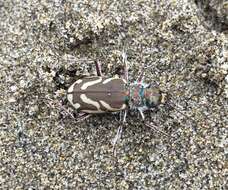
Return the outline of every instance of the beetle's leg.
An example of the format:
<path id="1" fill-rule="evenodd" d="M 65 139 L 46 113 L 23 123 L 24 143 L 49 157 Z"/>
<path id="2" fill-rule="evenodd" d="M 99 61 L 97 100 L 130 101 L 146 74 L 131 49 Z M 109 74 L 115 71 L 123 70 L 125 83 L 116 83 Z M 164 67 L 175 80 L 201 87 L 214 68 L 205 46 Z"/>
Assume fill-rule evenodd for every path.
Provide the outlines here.
<path id="1" fill-rule="evenodd" d="M 137 83 L 143 83 L 144 75 L 144 69 L 142 68 L 138 78 L 137 79 Z"/>
<path id="2" fill-rule="evenodd" d="M 142 118 L 142 120 L 145 120 L 145 116 L 142 110 L 139 110 L 139 112 Z"/>
<path id="3" fill-rule="evenodd" d="M 120 123 L 122 121 L 124 124 L 126 122 L 127 112 L 127 110 L 123 110 L 125 111 L 121 111 L 120 114 Z M 123 119 L 122 120 L 122 118 L 123 118 Z"/>
<path id="4" fill-rule="evenodd" d="M 127 55 L 125 51 L 126 50 L 123 50 L 122 55 L 122 60 L 124 64 L 124 78 L 128 84 L 128 78 L 129 80 L 128 73 L 128 66 L 127 59 Z"/>
<path id="5" fill-rule="evenodd" d="M 121 123 L 120 124 L 120 126 L 119 126 L 116 134 L 114 139 L 113 140 L 112 145 L 113 143 L 113 154 L 116 155 L 115 148 L 116 145 L 118 141 L 121 137 L 123 127 Z M 123 121 L 122 122 L 125 123 L 126 121 L 127 112 L 129 111 L 125 110 L 123 111 L 121 111 L 120 114 L 120 121 L 121 121 L 121 115 L 124 114 L 123 117 Z"/>
<path id="6" fill-rule="evenodd" d="M 96 70 L 98 76 L 102 76 L 101 68 L 100 64 L 96 61 L 95 60 Z"/>
<path id="7" fill-rule="evenodd" d="M 127 114 L 127 110 L 124 110 L 123 122 L 125 123 L 126 121 Z"/>
<path id="8" fill-rule="evenodd" d="M 169 137 L 169 135 L 163 131 L 160 130 L 157 126 L 150 123 L 151 124 L 145 123 L 145 125 L 153 130 L 162 134 L 167 137 Z"/>
<path id="9" fill-rule="evenodd" d="M 78 115 L 80 116 L 77 117 L 77 122 L 80 122 L 92 116 L 92 114 L 82 113 Z"/>
<path id="10" fill-rule="evenodd" d="M 112 151 L 115 156 L 116 154 L 116 149 L 115 149 L 117 142 L 120 138 L 122 133 L 122 128 L 123 130 L 122 124 L 118 127 L 117 132 L 114 139 L 113 140 L 112 145 L 113 143 L 113 147 Z"/>
<path id="11" fill-rule="evenodd" d="M 143 112 L 147 110 L 148 110 L 148 108 L 144 106 L 140 107 L 137 108 L 142 118 L 143 121 L 145 118 L 145 116 Z"/>

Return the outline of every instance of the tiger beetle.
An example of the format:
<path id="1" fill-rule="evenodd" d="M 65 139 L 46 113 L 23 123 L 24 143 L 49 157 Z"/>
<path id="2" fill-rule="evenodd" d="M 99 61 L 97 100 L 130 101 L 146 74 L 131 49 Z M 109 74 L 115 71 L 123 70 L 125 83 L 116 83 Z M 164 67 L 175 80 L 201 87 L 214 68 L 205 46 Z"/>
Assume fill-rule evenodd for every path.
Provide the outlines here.
<path id="1" fill-rule="evenodd" d="M 192 125 L 194 133 L 197 129 L 197 122 L 193 119 L 178 109 L 176 103 L 174 107 L 172 101 L 166 101 L 170 95 L 168 92 L 162 92 L 159 88 L 154 86 L 150 84 L 144 83 L 144 72 L 145 68 L 143 64 L 140 74 L 135 82 L 131 83 L 128 76 L 128 70 L 127 57 L 125 51 L 123 51 L 122 55 L 124 66 L 124 72 L 121 77 L 113 77 L 103 76 L 101 70 L 99 63 L 95 61 L 97 76 L 87 77 L 80 79 L 75 82 L 68 88 L 67 93 L 67 98 L 70 103 L 78 112 L 82 112 L 77 119 L 81 121 L 89 117 L 93 114 L 102 113 L 114 112 L 118 112 L 123 113 L 123 122 L 126 122 L 127 113 L 130 111 L 138 111 L 144 121 L 145 117 L 144 112 L 147 111 L 151 111 L 158 108 L 161 104 L 166 105 L 176 111 L 180 114 L 192 121 L 196 125 Z M 144 125 L 160 133 L 169 138 L 170 136 L 166 133 L 159 129 L 155 123 L 152 121 L 149 123 L 144 122 Z M 117 133 L 113 141 L 113 153 L 116 155 L 115 146 L 122 133 L 122 129 L 123 125 L 120 125 L 117 131 Z M 175 139 L 172 143 L 179 143 L 179 139 Z M 213 123 L 215 122 L 208 118 L 207 119 L 212 121 Z"/>
<path id="2" fill-rule="evenodd" d="M 123 118 L 123 122 L 126 122 L 126 117 L 128 112 L 132 110 L 139 112 L 144 122 L 145 117 L 144 112 L 156 109 L 162 104 L 165 104 L 190 120 L 195 123 L 195 120 L 183 113 L 173 106 L 171 104 L 173 103 L 165 101 L 169 97 L 169 93 L 161 91 L 159 88 L 149 84 L 143 82 L 145 66 L 142 66 L 141 72 L 135 82 L 130 83 L 128 79 L 128 70 L 127 57 L 125 52 L 123 50 L 122 56 L 124 64 L 124 73 L 121 78 L 117 77 L 108 77 L 102 75 L 100 66 L 98 62 L 95 62 L 96 68 L 97 76 L 89 77 L 85 77 L 76 81 L 68 89 L 67 94 L 67 98 L 70 103 L 78 112 L 82 112 L 77 119 L 81 121 L 89 117 L 93 114 L 101 113 L 116 112 L 124 113 Z M 156 124 L 152 120 L 151 123 L 143 123 L 148 127 L 162 134 L 167 137 L 169 137 L 169 135 L 158 128 Z M 122 132 L 122 125 L 120 125 L 117 131 L 117 133 L 113 141 L 113 151 L 115 151 L 115 146 L 117 141 L 120 137 Z M 196 129 L 194 126 L 193 128 L 194 132 Z M 174 143 L 177 143 L 175 139 Z"/>
<path id="3" fill-rule="evenodd" d="M 149 84 L 144 83 L 143 79 L 144 73 L 144 66 L 142 69 L 141 73 L 138 78 L 134 83 L 130 83 L 128 79 L 128 70 L 127 57 L 125 52 L 123 50 L 122 56 L 124 64 L 124 73 L 121 78 L 117 77 L 111 77 L 103 76 L 101 70 L 99 63 L 95 61 L 97 76 L 90 77 L 86 77 L 78 80 L 72 84 L 69 88 L 67 92 L 67 98 L 71 105 L 79 112 L 84 113 L 82 119 L 86 118 L 92 114 L 101 113 L 113 112 L 117 112 L 124 111 L 123 122 L 126 122 L 126 117 L 129 110 L 137 110 L 140 114 L 143 121 L 145 118 L 144 111 L 151 110 L 163 103 L 164 98 L 165 94 L 161 92 L 160 89 Z"/>

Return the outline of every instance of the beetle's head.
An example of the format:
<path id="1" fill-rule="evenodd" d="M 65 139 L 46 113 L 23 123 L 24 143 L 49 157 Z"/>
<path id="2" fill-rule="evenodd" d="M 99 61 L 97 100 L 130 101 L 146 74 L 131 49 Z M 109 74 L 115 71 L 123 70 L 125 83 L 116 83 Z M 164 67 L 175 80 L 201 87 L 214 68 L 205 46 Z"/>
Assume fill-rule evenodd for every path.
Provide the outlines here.
<path id="1" fill-rule="evenodd" d="M 166 99 L 166 94 L 162 92 L 159 88 L 155 87 L 151 87 L 150 85 L 146 88 L 145 89 L 144 96 L 146 105 L 149 109 L 159 106 L 161 104 L 165 103 Z"/>

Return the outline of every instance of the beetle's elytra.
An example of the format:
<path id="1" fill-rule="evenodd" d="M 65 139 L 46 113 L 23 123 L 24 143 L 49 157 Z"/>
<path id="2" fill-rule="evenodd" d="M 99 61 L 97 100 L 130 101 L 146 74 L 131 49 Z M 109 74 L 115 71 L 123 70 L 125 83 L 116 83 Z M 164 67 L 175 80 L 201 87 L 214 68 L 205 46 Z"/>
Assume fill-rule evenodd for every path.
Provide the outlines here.
<path id="1" fill-rule="evenodd" d="M 97 76 L 99 77 L 88 77 L 81 79 L 77 80 L 68 90 L 68 99 L 71 104 L 79 111 L 87 113 L 95 113 L 114 112 L 122 110 L 127 108 L 127 96 L 126 81 L 122 79 L 118 78 L 112 78 Z"/>

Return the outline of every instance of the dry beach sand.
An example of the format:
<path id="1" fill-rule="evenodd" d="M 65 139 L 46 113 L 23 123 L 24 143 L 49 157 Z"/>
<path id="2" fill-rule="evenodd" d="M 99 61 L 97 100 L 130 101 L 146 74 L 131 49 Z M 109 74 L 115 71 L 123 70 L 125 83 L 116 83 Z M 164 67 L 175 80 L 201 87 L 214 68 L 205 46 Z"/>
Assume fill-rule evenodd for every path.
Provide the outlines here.
<path id="1" fill-rule="evenodd" d="M 80 0 L 0 0 L 0 189 L 194 189 L 226 189 L 227 177 L 227 162 L 228 88 L 228 1 L 211 1 L 171 0 L 104 0 L 100 1 Z M 146 64 L 145 81 L 159 86 L 163 91 L 170 92 L 169 104 L 163 105 L 156 111 L 146 114 L 146 123 L 151 123 L 169 136 L 164 135 L 144 124 L 138 114 L 130 114 L 113 153 L 113 140 L 121 123 L 118 114 L 95 115 L 80 123 L 76 123 L 77 114 L 66 100 L 65 91 L 73 82 L 84 75 L 94 75 L 94 61 L 100 61 L 104 75 L 112 76 L 121 72 L 122 59 L 121 54 L 125 47 L 128 58 L 130 81 L 136 80 L 141 65 Z"/>

